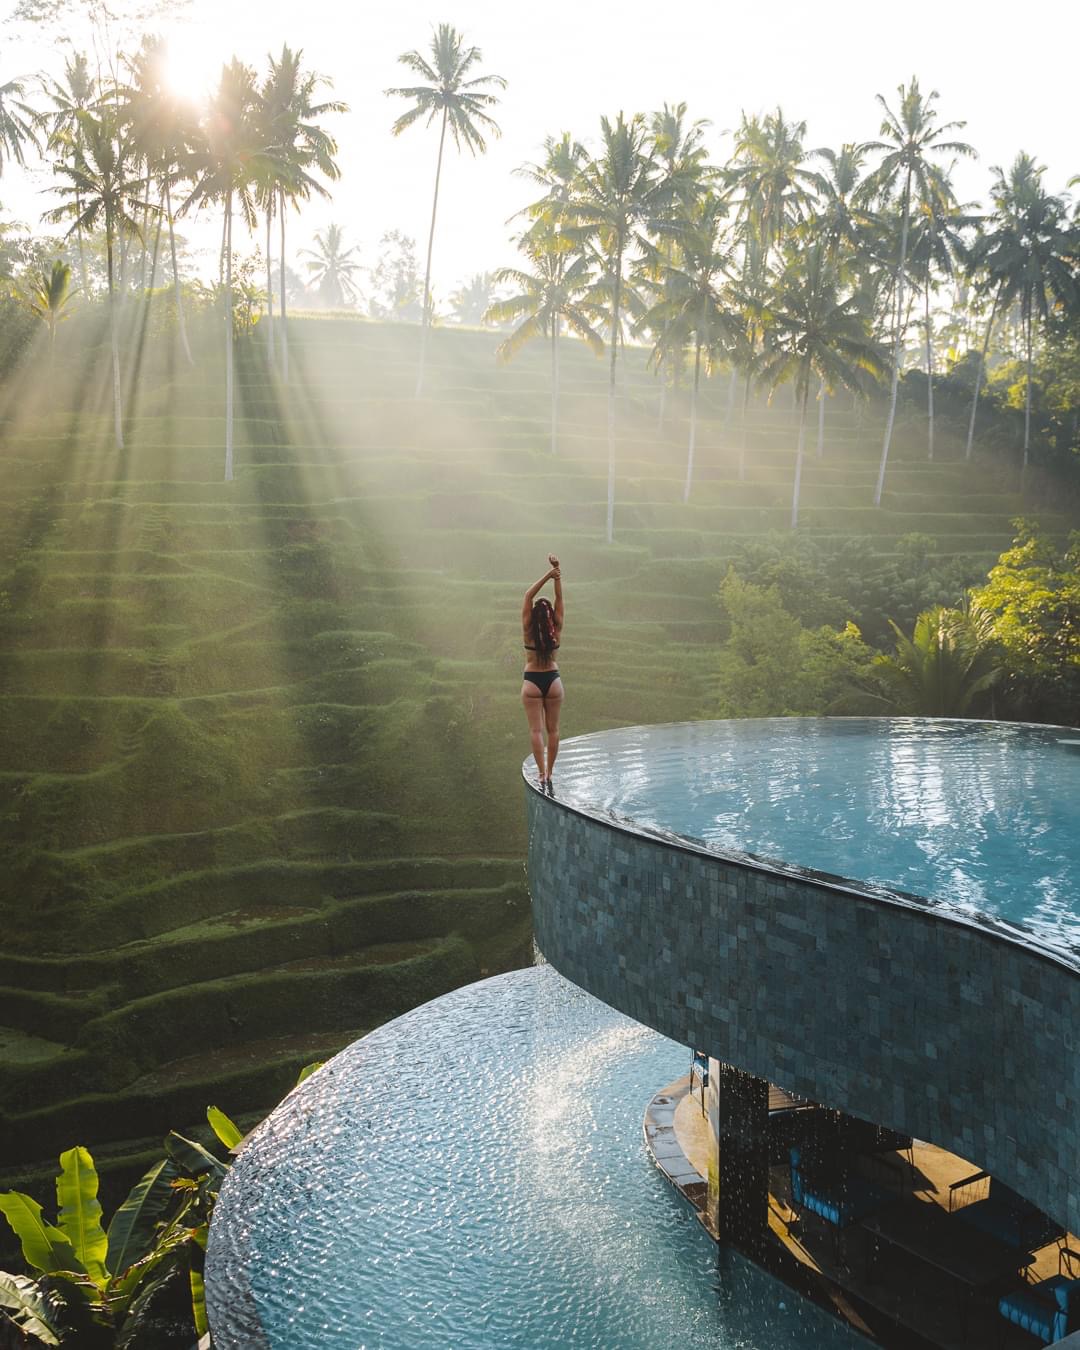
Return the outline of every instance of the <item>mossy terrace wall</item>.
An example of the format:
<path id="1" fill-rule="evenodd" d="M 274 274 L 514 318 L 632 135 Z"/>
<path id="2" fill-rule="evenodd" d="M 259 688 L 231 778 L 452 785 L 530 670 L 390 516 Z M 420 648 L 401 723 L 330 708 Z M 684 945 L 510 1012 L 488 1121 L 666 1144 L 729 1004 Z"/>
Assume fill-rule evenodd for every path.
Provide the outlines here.
<path id="1" fill-rule="evenodd" d="M 795 425 L 785 397 L 751 408 L 745 480 L 737 478 L 737 433 L 724 425 L 726 380 L 706 389 L 693 497 L 682 503 L 686 427 L 678 401 L 663 433 L 656 424 L 656 385 L 639 352 L 627 352 L 619 416 L 616 543 L 605 544 L 605 367 L 569 343 L 564 356 L 561 451 L 549 454 L 547 364 L 540 348 L 499 369 L 491 333 L 434 332 L 426 397 L 413 401 L 417 330 L 329 320 L 294 320 L 289 384 L 270 377 L 261 341 L 238 346 L 237 480 L 222 482 L 224 400 L 217 342 L 206 335 L 193 370 L 170 348 L 147 347 L 128 395 L 125 450 L 114 448 L 103 355 L 62 357 L 46 400 L 27 384 L 8 392 L 2 451 L 6 504 L 0 520 L 0 919 L 0 1135 L 8 1180 L 76 1141 L 126 1157 L 148 1136 L 198 1120 L 211 1100 L 239 1114 L 260 1112 L 287 1089 L 298 1065 L 337 1048 L 368 1027 L 464 982 L 528 959 L 529 924 L 517 766 L 526 743 L 518 698 L 520 593 L 555 548 L 564 558 L 570 610 L 564 647 L 567 732 L 708 715 L 713 654 L 723 632 L 714 594 L 738 540 L 788 525 Z M 995 461 L 962 462 L 960 440 L 941 428 L 938 463 L 927 464 L 917 428 L 899 436 L 883 510 L 871 506 L 881 427 L 838 401 L 827 408 L 826 456 L 806 463 L 802 527 L 822 535 L 871 535 L 884 552 L 911 530 L 934 535 L 940 552 L 991 562 L 1021 506 L 1012 472 Z"/>

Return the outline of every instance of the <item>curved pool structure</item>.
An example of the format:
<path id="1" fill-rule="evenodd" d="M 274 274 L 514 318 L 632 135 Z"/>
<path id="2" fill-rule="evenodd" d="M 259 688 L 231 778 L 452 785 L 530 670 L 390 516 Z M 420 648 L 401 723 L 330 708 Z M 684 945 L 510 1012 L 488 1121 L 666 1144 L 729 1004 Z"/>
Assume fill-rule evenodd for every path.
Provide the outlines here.
<path id="1" fill-rule="evenodd" d="M 1074 1232 L 1080 1229 L 1080 831 L 1080 730 L 1011 724 L 913 719 L 767 719 L 621 729 L 562 742 L 553 801 L 528 784 L 529 872 L 538 945 L 564 976 L 629 1016 L 738 1069 L 818 1102 L 932 1142 L 986 1167 Z"/>
<path id="2" fill-rule="evenodd" d="M 542 966 L 470 985 L 397 1019 L 353 1044 L 306 1081 L 251 1135 L 222 1188 L 206 1254 L 208 1307 L 215 1345 L 225 1350 L 511 1350 L 644 1350 L 687 1342 L 717 1350 L 840 1350 L 866 1342 L 734 1253 L 717 1263 L 716 1245 L 650 1161 L 642 1135 L 643 1110 L 657 1088 L 687 1071 L 687 1049 L 610 1009 Z"/>

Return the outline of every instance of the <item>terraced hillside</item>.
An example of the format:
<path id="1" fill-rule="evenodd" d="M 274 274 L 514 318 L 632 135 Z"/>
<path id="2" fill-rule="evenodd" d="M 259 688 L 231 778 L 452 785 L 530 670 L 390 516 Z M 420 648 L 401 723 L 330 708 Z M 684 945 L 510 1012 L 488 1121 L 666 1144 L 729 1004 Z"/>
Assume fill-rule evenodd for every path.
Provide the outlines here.
<path id="1" fill-rule="evenodd" d="M 222 382 L 212 346 L 191 371 L 150 350 L 131 404 L 125 451 L 114 449 L 100 369 L 68 370 L 57 404 L 28 413 L 17 401 L 4 434 L 0 572 L 0 918 L 0 1169 L 25 1179 L 38 1161 L 79 1140 L 122 1160 L 153 1134 L 197 1120 L 211 1101 L 244 1116 L 277 1100 L 302 1064 L 426 998 L 528 958 L 530 936 L 518 767 L 527 747 L 518 693 L 520 594 L 552 548 L 562 553 L 568 593 L 566 733 L 707 714 L 719 619 L 714 594 L 737 539 L 787 526 L 794 439 L 790 411 L 754 407 L 745 482 L 723 422 L 726 386 L 709 391 L 692 502 L 683 505 L 684 425 L 657 434 L 655 381 L 631 353 L 621 403 L 616 544 L 603 543 L 606 468 L 604 366 L 569 346 L 564 359 L 564 433 L 558 457 L 547 452 L 547 358 L 541 349 L 498 369 L 491 334 L 435 331 L 429 396 L 411 400 L 417 330 L 322 319 L 294 322 L 290 385 L 270 380 L 260 348 L 241 349 L 235 482 L 222 482 Z M 803 529 L 873 537 L 882 549 L 912 530 L 934 535 L 941 551 L 989 561 L 1010 538 L 1009 520 L 1020 508 L 1008 471 L 987 461 L 927 463 L 901 440 L 883 511 L 870 507 L 879 438 L 830 406 L 825 458 L 807 464 Z"/>

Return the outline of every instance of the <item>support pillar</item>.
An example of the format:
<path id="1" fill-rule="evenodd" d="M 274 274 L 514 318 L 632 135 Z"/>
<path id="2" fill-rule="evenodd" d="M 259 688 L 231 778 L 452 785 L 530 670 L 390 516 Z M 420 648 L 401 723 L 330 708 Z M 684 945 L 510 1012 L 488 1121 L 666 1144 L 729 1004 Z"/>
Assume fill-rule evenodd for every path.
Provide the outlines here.
<path id="1" fill-rule="evenodd" d="M 760 1256 L 768 1229 L 769 1140 L 768 1101 L 768 1082 L 711 1058 L 708 1103 L 709 1120 L 717 1149 L 709 1169 L 708 1214 L 720 1242 L 751 1256 Z"/>

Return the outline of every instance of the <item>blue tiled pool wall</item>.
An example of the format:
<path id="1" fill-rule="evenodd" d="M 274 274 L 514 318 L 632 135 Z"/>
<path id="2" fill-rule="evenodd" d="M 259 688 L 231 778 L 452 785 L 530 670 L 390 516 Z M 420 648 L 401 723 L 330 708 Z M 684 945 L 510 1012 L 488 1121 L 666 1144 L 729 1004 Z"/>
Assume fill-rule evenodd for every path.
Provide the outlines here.
<path id="1" fill-rule="evenodd" d="M 808 1098 L 930 1141 L 987 1168 L 1070 1229 L 1080 1231 L 1080 1140 L 1078 1136 L 1080 976 L 1019 943 L 925 912 L 706 856 L 614 828 L 527 789 L 529 872 L 537 945 L 561 973 L 610 1005 L 668 1036 Z"/>

